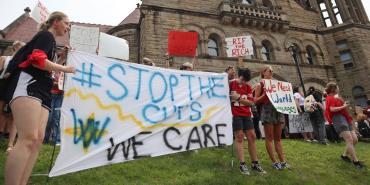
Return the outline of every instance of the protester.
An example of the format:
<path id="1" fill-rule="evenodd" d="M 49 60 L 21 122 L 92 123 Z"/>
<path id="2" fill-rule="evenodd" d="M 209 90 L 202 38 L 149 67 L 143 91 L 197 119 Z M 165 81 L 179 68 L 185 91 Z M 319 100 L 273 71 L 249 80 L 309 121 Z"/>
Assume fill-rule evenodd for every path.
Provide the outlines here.
<path id="1" fill-rule="evenodd" d="M 265 142 L 266 148 L 270 158 L 273 163 L 273 168 L 277 170 L 285 169 L 291 169 L 285 159 L 283 148 L 281 140 L 282 129 L 284 124 L 284 118 L 283 114 L 279 113 L 272 104 L 266 94 L 264 87 L 264 82 L 262 81 L 256 85 L 255 92 L 255 101 L 261 105 L 261 113 L 260 117 L 261 121 L 264 126 L 265 138 Z M 272 79 L 273 73 L 272 67 L 266 64 L 261 71 L 261 79 Z M 275 150 L 278 155 L 280 162 L 277 161 L 275 157 L 273 147 L 273 143 L 275 147 Z"/>
<path id="2" fill-rule="evenodd" d="M 302 114 L 305 114 L 304 103 L 305 103 L 305 99 L 299 91 L 299 87 L 293 87 L 293 93 L 298 110 L 299 114 L 298 117 L 300 117 L 300 120 L 304 121 L 303 118 L 304 115 Z M 310 142 L 314 141 L 313 137 L 311 132 L 306 132 L 304 129 L 301 134 L 303 135 L 305 141 Z"/>
<path id="3" fill-rule="evenodd" d="M 180 66 L 180 70 L 193 71 L 193 64 L 189 62 L 186 62 Z"/>
<path id="4" fill-rule="evenodd" d="M 70 29 L 68 17 L 63 12 L 54 12 L 49 16 L 48 20 L 40 25 L 39 31 L 25 47 L 21 50 L 23 58 L 17 59 L 24 62 L 18 65 L 19 69 L 12 73 L 10 79 L 7 89 L 7 97 L 10 101 L 10 105 L 18 133 L 18 140 L 13 150 L 8 156 L 5 167 L 5 185 L 26 184 L 31 174 L 34 165 L 37 159 L 38 153 L 41 148 L 51 103 L 50 91 L 52 86 L 52 80 L 49 71 L 58 71 L 70 73 L 75 73 L 74 67 L 68 66 L 63 66 L 52 62 L 55 52 L 56 45 L 55 38 L 64 36 Z M 60 59 L 65 61 L 65 58 Z"/>
<path id="5" fill-rule="evenodd" d="M 228 66 L 225 70 L 225 71 L 228 75 L 228 77 L 229 83 L 230 81 L 235 79 L 235 68 L 232 66 Z"/>
<path id="6" fill-rule="evenodd" d="M 246 135 L 248 142 L 248 149 L 251 161 L 252 161 L 252 169 L 260 173 L 266 173 L 261 166 L 258 161 L 256 149 L 256 135 L 254 129 L 254 125 L 252 119 L 251 105 L 253 107 L 253 101 L 252 88 L 249 82 L 251 78 L 250 69 L 238 69 L 238 78 L 231 81 L 229 85 L 231 94 L 233 119 L 233 129 L 236 142 L 236 148 L 240 163 L 240 170 L 242 174 L 249 175 L 249 171 L 245 162 L 244 155 L 243 143 L 244 135 Z"/>
<path id="7" fill-rule="evenodd" d="M 0 95 L 0 127 L 2 127 L 2 132 L 6 127 L 8 130 L 9 135 L 8 146 L 6 152 L 8 153 L 13 149 L 15 141 L 16 135 L 16 131 L 15 124 L 14 126 L 12 119 L 13 121 L 12 115 L 9 111 L 7 107 L 8 107 L 5 100 L 5 90 L 7 81 L 6 78 L 5 72 L 9 63 L 15 54 L 19 49 L 25 45 L 25 43 L 20 41 L 14 41 L 13 46 L 12 44 L 13 54 L 12 56 L 8 56 L 0 57 L 0 90 L 1 88 Z"/>
<path id="8" fill-rule="evenodd" d="M 368 118 L 370 118 L 370 100 L 367 100 L 367 107 L 364 111 L 364 114 L 367 115 Z"/>
<path id="9" fill-rule="evenodd" d="M 339 92 L 339 88 L 336 83 L 331 82 L 326 85 L 327 98 L 326 96 L 326 111 L 325 115 L 327 115 L 328 122 L 334 125 L 336 132 L 344 139 L 346 143 L 346 147 L 344 153 L 340 156 L 343 161 L 351 162 L 350 156 L 354 165 L 359 169 L 363 168 L 363 164 L 358 160 L 356 155 L 354 146 L 356 145 L 358 141 L 356 133 L 353 129 L 352 122 L 352 118 L 346 109 L 351 105 L 340 98 L 338 94 Z"/>
<path id="10" fill-rule="evenodd" d="M 357 127 L 359 132 L 362 136 L 364 138 L 370 138 L 370 124 L 368 120 L 368 117 L 364 114 L 358 114 L 356 118 L 357 122 L 356 121 L 357 125 L 356 125 Z"/>
<path id="11" fill-rule="evenodd" d="M 315 139 L 317 139 L 320 144 L 327 145 L 326 139 L 324 112 L 324 108 L 322 99 L 322 95 L 312 86 L 310 88 L 309 86 L 308 96 L 312 95 L 314 98 L 315 102 L 313 106 L 313 111 L 309 112 L 311 123 L 313 127 L 314 135 Z"/>

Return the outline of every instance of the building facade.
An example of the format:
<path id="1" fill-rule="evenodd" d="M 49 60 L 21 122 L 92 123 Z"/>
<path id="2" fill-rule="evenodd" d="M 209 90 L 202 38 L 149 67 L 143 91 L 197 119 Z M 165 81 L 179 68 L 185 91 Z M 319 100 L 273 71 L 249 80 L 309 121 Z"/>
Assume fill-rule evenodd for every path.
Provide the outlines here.
<path id="1" fill-rule="evenodd" d="M 267 64 L 273 66 L 276 79 L 292 82 L 296 85 L 300 85 L 297 69 L 293 58 L 288 49 L 292 44 L 296 49 L 294 53 L 300 66 L 305 87 L 313 86 L 323 92 L 326 82 L 333 81 L 338 83 L 341 88 L 341 94 L 344 98 L 353 100 L 354 104 L 365 106 L 367 100 L 370 96 L 370 24 L 361 0 L 190 0 L 142 0 L 142 4 L 134 12 L 135 16 L 127 16 L 127 20 L 136 20 L 128 23 L 122 23 L 108 32 L 130 41 L 130 60 L 138 62 L 144 57 L 152 58 L 160 66 L 166 66 L 166 57 L 168 32 L 173 30 L 198 32 L 199 38 L 196 58 L 176 57 L 169 58 L 171 68 L 177 68 L 181 63 L 195 60 L 195 70 L 222 72 L 228 65 L 248 67 L 253 71 L 253 82 L 258 81 L 258 73 L 261 67 Z M 238 58 L 227 58 L 225 37 L 252 35 L 254 50 L 254 55 L 243 59 L 242 63 L 238 62 Z"/>
<path id="2" fill-rule="evenodd" d="M 158 66 L 176 68 L 183 63 L 195 61 L 195 70 L 215 72 L 223 72 L 227 66 L 249 67 L 253 73 L 253 84 L 259 81 L 259 69 L 266 64 L 273 66 L 276 79 L 287 81 L 300 86 L 297 69 L 293 58 L 288 48 L 294 45 L 294 53 L 299 64 L 306 89 L 311 85 L 323 92 L 326 83 L 330 81 L 336 81 L 341 88 L 341 95 L 346 99 L 351 99 L 353 104 L 365 106 L 367 100 L 370 96 L 370 24 L 361 0 L 142 0 L 142 4 L 138 7 L 118 25 L 113 27 L 109 26 L 77 23 L 86 26 L 99 26 L 103 32 L 126 39 L 130 46 L 130 62 L 140 63 L 143 57 L 151 58 Z M 0 55 L 8 54 L 9 47 L 14 40 L 28 41 L 35 34 L 37 25 L 29 16 L 29 9 L 25 9 L 25 13 L 6 28 L 0 32 Z M 168 32 L 173 30 L 198 32 L 199 37 L 196 58 L 178 57 L 170 57 L 166 56 Z M 241 60 L 237 58 L 227 58 L 226 53 L 226 45 L 225 38 L 237 36 L 249 36 L 253 38 L 254 55 Z M 63 44 L 68 43 L 68 37 L 59 42 Z"/>

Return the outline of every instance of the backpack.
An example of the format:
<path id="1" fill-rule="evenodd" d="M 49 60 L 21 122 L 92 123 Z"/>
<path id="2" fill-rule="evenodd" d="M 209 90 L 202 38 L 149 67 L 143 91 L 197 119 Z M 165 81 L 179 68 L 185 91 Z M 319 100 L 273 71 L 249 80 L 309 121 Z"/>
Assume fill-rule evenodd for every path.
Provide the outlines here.
<path id="1" fill-rule="evenodd" d="M 369 126 L 364 122 L 366 121 L 362 121 L 358 122 L 358 129 L 361 135 L 365 138 L 370 138 L 370 130 Z"/>
<path id="2" fill-rule="evenodd" d="M 307 112 L 311 113 L 315 111 L 316 109 L 315 105 L 316 101 L 313 95 L 310 95 L 306 97 L 304 101 L 304 108 L 305 112 Z"/>

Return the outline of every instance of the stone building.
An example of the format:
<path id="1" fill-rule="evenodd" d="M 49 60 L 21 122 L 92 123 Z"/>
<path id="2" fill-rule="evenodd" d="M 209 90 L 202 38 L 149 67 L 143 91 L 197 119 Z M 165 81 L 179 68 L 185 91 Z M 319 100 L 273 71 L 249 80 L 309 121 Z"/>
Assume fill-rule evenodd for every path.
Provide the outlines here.
<path id="1" fill-rule="evenodd" d="M 263 65 L 268 64 L 273 66 L 276 79 L 292 82 L 295 86 L 300 84 L 297 70 L 293 58 L 288 49 L 292 44 L 296 48 L 294 53 L 299 63 L 306 89 L 311 85 L 322 91 L 328 81 L 337 81 L 341 89 L 341 95 L 364 107 L 370 95 L 370 24 L 361 0 L 190 0 L 142 0 L 142 4 L 118 26 L 109 31 L 109 33 L 130 40 L 131 60 L 140 62 L 139 58 L 148 57 L 154 59 L 157 64 L 164 66 L 166 58 L 168 32 L 172 30 L 187 31 L 194 31 L 198 33 L 199 37 L 195 66 L 195 70 L 221 72 L 229 65 L 238 66 L 238 58 L 226 58 L 225 38 L 229 37 L 250 35 L 253 39 L 254 49 L 254 55 L 248 58 L 243 59 L 242 65 L 253 70 L 254 82 L 258 81 L 258 71 Z M 195 60 L 192 58 L 170 57 L 170 66 L 176 68 L 183 62 Z"/>
<path id="2" fill-rule="evenodd" d="M 138 7 L 118 25 L 113 27 L 97 25 L 108 33 L 128 40 L 130 44 L 130 62 L 140 63 L 142 57 L 148 57 L 154 60 L 158 66 L 165 66 L 168 59 L 171 68 L 176 68 L 183 63 L 189 61 L 195 61 L 195 70 L 222 72 L 228 65 L 249 67 L 253 72 L 253 83 L 259 81 L 258 72 L 262 66 L 268 64 L 273 66 L 276 79 L 291 82 L 296 85 L 300 85 L 297 69 L 292 56 L 289 51 L 289 46 L 296 48 L 293 55 L 297 58 L 302 74 L 306 89 L 311 85 L 323 92 L 325 84 L 330 81 L 336 81 L 340 85 L 341 95 L 346 99 L 350 99 L 357 104 L 364 105 L 370 96 L 370 24 L 361 0 L 142 0 L 142 4 Z M 176 57 L 166 57 L 168 32 L 173 30 L 198 32 L 199 37 L 196 58 Z M 225 38 L 230 37 L 251 35 L 253 40 L 254 56 L 245 58 L 241 61 L 237 58 L 226 58 Z M 16 37 L 12 29 L 18 30 L 18 37 L 25 33 L 19 33 L 29 22 L 19 20 L 28 20 L 26 13 L 17 20 L 0 32 L 0 54 L 4 54 L 6 48 Z"/>

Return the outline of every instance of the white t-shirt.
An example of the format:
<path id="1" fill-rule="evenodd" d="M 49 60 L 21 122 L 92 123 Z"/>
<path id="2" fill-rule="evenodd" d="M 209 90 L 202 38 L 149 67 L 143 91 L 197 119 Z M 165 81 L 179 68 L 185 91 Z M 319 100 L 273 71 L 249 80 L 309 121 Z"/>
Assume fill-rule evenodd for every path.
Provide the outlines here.
<path id="1" fill-rule="evenodd" d="M 304 106 L 304 102 L 305 100 L 303 96 L 299 93 L 295 92 L 297 93 L 294 93 L 295 100 L 296 99 L 297 99 L 299 104 L 299 106 Z"/>
<path id="2" fill-rule="evenodd" d="M 1 74 L 0 75 L 0 79 L 4 79 L 3 78 L 5 74 L 5 72 L 9 63 L 12 58 L 12 56 L 6 56 L 4 63 L 3 70 Z"/>

